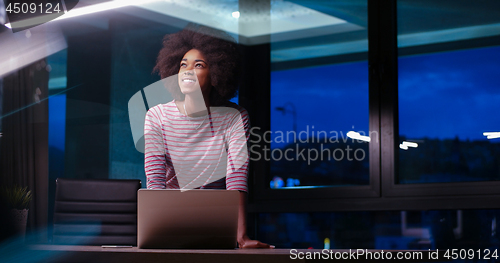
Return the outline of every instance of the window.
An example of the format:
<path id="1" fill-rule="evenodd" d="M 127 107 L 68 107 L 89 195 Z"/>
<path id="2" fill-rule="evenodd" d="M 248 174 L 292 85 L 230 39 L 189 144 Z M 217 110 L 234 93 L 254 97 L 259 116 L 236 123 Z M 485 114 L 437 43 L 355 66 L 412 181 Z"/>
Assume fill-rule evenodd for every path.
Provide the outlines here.
<path id="1" fill-rule="evenodd" d="M 400 56 L 398 62 L 399 84 L 399 175 L 395 178 L 397 184 L 440 183 L 457 182 L 496 181 L 500 180 L 500 142 L 498 138 L 500 129 L 499 105 L 500 91 L 496 75 L 500 68 L 500 45 L 498 29 L 500 20 L 498 13 L 499 1 L 484 1 L 480 3 L 443 1 L 422 5 L 413 1 L 398 1 L 398 44 Z M 425 10 L 432 10 L 435 15 L 431 15 Z"/>
<path id="2" fill-rule="evenodd" d="M 0 116 L 3 116 L 3 80 L 4 79 L 0 78 Z M 0 119 L 0 137 L 1 139 L 2 127 L 2 122 Z"/>
<path id="3" fill-rule="evenodd" d="M 500 210 L 419 210 L 415 211 L 377 211 L 290 213 L 263 213 L 258 216 L 259 229 L 258 234 L 262 240 L 281 248 L 288 248 L 305 249 L 309 248 L 320 249 L 356 249 L 410 250 L 461 249 L 466 250 L 489 249 L 493 252 L 499 246 L 497 227 L 497 221 L 500 216 Z"/>
<path id="4" fill-rule="evenodd" d="M 271 148 L 266 157 L 271 161 L 271 188 L 291 188 L 329 186 L 369 185 L 369 161 L 368 142 L 360 140 L 354 140 L 349 133 L 355 132 L 365 136 L 369 135 L 368 124 L 368 76 L 367 61 L 284 70 L 271 72 Z"/>
<path id="5" fill-rule="evenodd" d="M 500 91 L 496 75 L 500 70 L 500 47 L 496 46 L 410 56 L 399 58 L 399 103 L 400 147 L 399 154 L 400 166 L 398 184 L 479 181 L 500 181 L 500 140 L 482 135 L 487 132 L 499 132 L 500 115 L 494 113 L 500 111 Z"/>
<path id="6" fill-rule="evenodd" d="M 354 101 L 344 94 L 347 104 L 368 106 L 367 124 L 369 131 L 374 132 L 368 144 L 368 180 L 361 183 L 343 180 L 342 175 L 329 181 L 296 179 L 314 174 L 316 167 L 311 166 L 306 169 L 297 164 L 285 172 L 279 170 L 281 161 L 271 161 L 267 182 L 256 182 L 261 191 L 256 196 L 256 211 L 270 212 L 274 209 L 280 212 L 307 211 L 358 210 L 436 209 L 451 208 L 496 208 L 491 200 L 498 200 L 500 195 L 499 170 L 498 116 L 487 113 L 498 111 L 498 86 L 495 75 L 498 70 L 500 36 L 498 28 L 497 1 L 487 1 L 477 4 L 447 1 L 432 2 L 394 1 L 374 2 L 368 2 L 368 59 L 368 104 L 360 103 L 363 99 Z M 300 73 L 312 70 L 340 69 L 362 64 L 366 57 L 341 54 L 339 46 L 330 46 L 334 54 L 321 59 L 304 58 L 320 41 L 309 43 L 305 39 L 293 41 L 299 60 L 290 59 L 280 49 L 286 50 L 286 41 L 271 44 L 272 73 L 271 106 L 272 129 L 300 129 L 301 122 L 297 102 L 306 98 L 304 90 L 293 86 L 303 86 Z M 315 4 L 314 9 L 333 13 L 347 13 L 359 18 L 355 9 L 348 13 L 349 4 L 341 5 L 342 1 L 334 1 L 324 5 Z M 333 116 L 328 116 L 323 123 L 339 125 Z M 367 118 L 353 114 L 356 124 Z M 314 118 L 304 115 L 302 122 L 313 122 Z M 271 148 L 285 147 L 272 140 Z M 280 185 L 287 190 L 269 189 Z M 285 201 L 295 200 L 296 205 L 288 205 Z M 339 42 L 345 35 L 341 34 L 336 36 Z M 325 102 L 313 106 L 318 110 Z M 284 62 L 272 60 L 276 59 L 288 59 Z M 331 99 L 332 109 L 337 105 Z M 344 111 L 347 116 L 354 111 Z M 343 79 L 333 75 L 331 79 Z M 341 171 L 347 177 L 351 173 Z M 301 97 L 293 94 L 303 92 Z M 323 92 L 325 98 L 331 95 Z M 445 88 L 445 84 L 455 86 Z"/>
<path id="7" fill-rule="evenodd" d="M 307 29 L 271 34 L 270 40 L 271 64 L 271 81 L 270 102 L 271 130 L 259 135 L 270 142 L 264 149 L 260 149 L 259 157 L 267 160 L 270 164 L 270 172 L 262 182 L 267 192 L 263 194 L 273 196 L 278 198 L 295 194 L 296 190 L 313 190 L 318 193 L 338 194 L 350 187 L 361 187 L 370 192 L 364 194 L 375 195 L 377 182 L 371 179 L 374 175 L 370 173 L 370 147 L 367 139 L 370 135 L 368 101 L 368 57 L 367 2 L 340 1 L 313 3 L 306 1 L 292 1 L 297 10 L 302 10 L 309 18 L 300 20 Z M 271 4 L 272 25 L 285 21 L 286 17 L 273 16 L 275 5 Z M 306 21 L 315 21 L 315 15 L 325 22 L 321 25 Z M 285 194 L 284 189 L 293 191 Z M 335 187 L 336 191 L 331 191 L 330 187 Z"/>

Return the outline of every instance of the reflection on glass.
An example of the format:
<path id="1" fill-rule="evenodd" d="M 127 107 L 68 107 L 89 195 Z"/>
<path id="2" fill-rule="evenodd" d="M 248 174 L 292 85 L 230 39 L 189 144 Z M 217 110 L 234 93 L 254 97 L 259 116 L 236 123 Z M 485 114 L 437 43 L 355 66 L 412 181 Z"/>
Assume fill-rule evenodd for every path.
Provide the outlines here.
<path id="1" fill-rule="evenodd" d="M 500 129 L 500 118 L 498 114 L 491 114 L 499 111 L 500 92 L 496 75 L 500 68 L 500 47 L 490 47 L 399 58 L 400 151 L 399 156 L 400 166 L 398 183 L 426 183 L 500 180 L 500 141 L 493 131 Z"/>
<path id="2" fill-rule="evenodd" d="M 440 249 L 497 249 L 500 244 L 496 221 L 500 216 L 500 210 L 432 210 L 430 211 L 398 211 L 307 213 L 264 213 L 259 215 L 258 222 L 258 239 L 274 245 L 278 248 L 286 248 L 305 249 L 309 248 L 320 249 L 326 248 L 327 242 L 330 249 L 350 249 L 359 248 L 366 249 L 431 250 Z"/>
<path id="3" fill-rule="evenodd" d="M 366 2 L 338 1 L 311 4 L 307 1 L 292 1 L 294 5 L 300 6 L 294 11 L 311 18 L 297 25 L 309 30 L 291 30 L 271 33 L 271 59 L 273 71 L 271 73 L 271 131 L 254 131 L 258 135 L 268 143 L 269 148 L 261 150 L 265 159 L 271 163 L 271 173 L 267 179 L 271 189 L 288 189 L 359 185 L 369 185 L 368 143 L 370 134 L 368 127 L 368 86 L 367 53 L 368 47 Z M 276 29 L 286 19 L 274 13 L 276 6 L 271 4 L 272 16 L 272 28 Z M 320 16 L 326 18 L 322 20 L 313 19 Z"/>
<path id="4" fill-rule="evenodd" d="M 272 73 L 271 108 L 271 124 L 272 130 L 269 135 L 271 149 L 266 149 L 264 157 L 271 161 L 271 182 L 280 177 L 282 181 L 299 180 L 299 183 L 289 184 L 283 184 L 283 188 L 292 188 L 318 186 L 347 185 L 362 185 L 369 184 L 368 173 L 368 144 L 370 132 L 368 130 L 368 92 L 366 62 L 353 63 L 282 71 L 276 71 Z M 278 188 L 279 184 L 273 182 L 270 188 Z"/>
<path id="5" fill-rule="evenodd" d="M 500 92 L 497 74 L 500 69 L 500 42 L 498 41 L 500 21 L 497 11 L 500 6 L 500 1 L 490 0 L 478 2 L 462 1 L 439 1 L 418 4 L 414 1 L 400 0 L 397 4 L 398 21 L 399 73 L 399 174 L 396 178 L 396 183 L 404 184 L 419 183 L 490 181 L 500 180 L 500 141 L 496 135 L 500 128 Z"/>

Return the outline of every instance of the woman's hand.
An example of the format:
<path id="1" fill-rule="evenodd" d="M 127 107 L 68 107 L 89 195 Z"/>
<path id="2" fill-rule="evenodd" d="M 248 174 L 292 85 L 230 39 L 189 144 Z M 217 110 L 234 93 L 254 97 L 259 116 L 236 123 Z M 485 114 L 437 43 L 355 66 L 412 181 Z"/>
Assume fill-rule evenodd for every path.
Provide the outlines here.
<path id="1" fill-rule="evenodd" d="M 240 201 L 238 221 L 238 230 L 237 239 L 239 247 L 244 249 L 249 248 L 275 248 L 274 246 L 261 242 L 257 240 L 253 240 L 248 237 L 246 233 L 246 214 L 247 192 L 240 192 Z"/>
<path id="2" fill-rule="evenodd" d="M 257 240 L 253 240 L 249 238 L 249 237 L 245 235 L 244 237 L 239 240 L 238 241 L 239 248 L 243 249 L 250 248 L 265 248 L 274 249 L 275 247 L 275 246 L 264 243 L 261 242 Z"/>

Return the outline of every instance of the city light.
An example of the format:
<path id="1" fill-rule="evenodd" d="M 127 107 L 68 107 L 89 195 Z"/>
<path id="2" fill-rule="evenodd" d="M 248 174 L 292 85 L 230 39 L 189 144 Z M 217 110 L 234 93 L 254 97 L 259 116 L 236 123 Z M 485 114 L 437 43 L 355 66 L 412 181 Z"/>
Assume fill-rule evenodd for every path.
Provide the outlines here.
<path id="1" fill-rule="evenodd" d="M 491 139 L 500 138 L 500 132 L 485 132 L 482 134 L 488 138 L 486 139 Z"/>
<path id="2" fill-rule="evenodd" d="M 346 137 L 350 137 L 349 138 L 363 141 L 370 142 L 370 138 L 369 136 L 361 135 L 360 133 L 352 131 L 349 131 L 346 135 L 348 136 Z"/>
<path id="3" fill-rule="evenodd" d="M 415 148 L 418 147 L 418 144 L 414 142 L 403 141 L 399 146 L 400 148 L 404 150 L 408 150 L 408 146 L 409 147 Z"/>

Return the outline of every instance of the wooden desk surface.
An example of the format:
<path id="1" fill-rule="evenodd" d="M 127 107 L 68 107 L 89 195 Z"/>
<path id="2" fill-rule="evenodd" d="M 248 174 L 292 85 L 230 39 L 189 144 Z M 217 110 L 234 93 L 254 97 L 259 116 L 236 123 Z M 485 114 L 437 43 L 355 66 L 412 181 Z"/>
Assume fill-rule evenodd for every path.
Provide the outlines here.
<path id="1" fill-rule="evenodd" d="M 183 249 L 138 249 L 137 247 L 127 248 L 103 248 L 99 246 L 75 246 L 53 245 L 32 245 L 29 250 L 40 254 L 49 260 L 42 262 L 58 262 L 81 263 L 85 262 L 100 263 L 110 263 L 114 262 L 121 263 L 151 262 L 174 263 L 178 262 L 229 263 L 263 263 L 270 262 L 274 263 L 289 262 L 327 262 L 332 260 L 337 261 L 342 259 L 325 258 L 307 259 L 305 253 L 323 252 L 319 249 L 310 250 L 304 249 L 294 250 L 293 255 L 290 249 L 243 249 L 221 250 Z M 428 251 L 422 251 L 425 258 L 418 260 L 389 260 L 385 259 L 373 260 L 367 260 L 361 256 L 356 259 L 348 259 L 349 262 L 426 262 L 433 261 L 426 258 Z M 328 251 L 343 253 L 349 252 L 349 249 L 333 249 Z M 416 252 L 414 251 L 393 251 L 393 253 L 402 252 Z M 297 257 L 299 252 L 302 252 L 302 259 Z M 380 253 L 383 250 L 367 250 Z M 385 253 L 391 252 L 387 249 Z M 351 252 L 357 251 L 353 249 Z"/>

